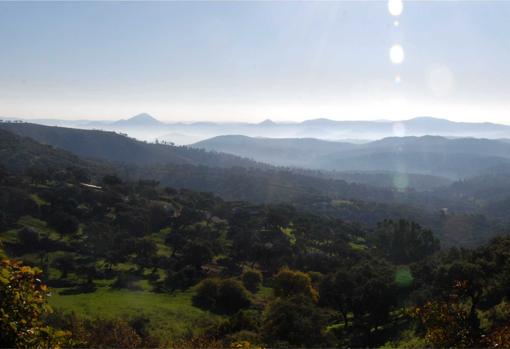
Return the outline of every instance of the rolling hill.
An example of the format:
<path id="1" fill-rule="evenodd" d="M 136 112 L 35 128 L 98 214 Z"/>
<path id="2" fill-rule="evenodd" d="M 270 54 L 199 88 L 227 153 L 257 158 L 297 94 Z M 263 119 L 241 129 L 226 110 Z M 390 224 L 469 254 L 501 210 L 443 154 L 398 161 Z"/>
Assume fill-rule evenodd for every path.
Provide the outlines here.
<path id="1" fill-rule="evenodd" d="M 463 178 L 474 176 L 495 166 L 510 163 L 510 144 L 499 140 L 468 138 L 449 139 L 444 137 L 434 136 L 412 137 L 393 137 L 362 144 L 355 144 L 343 142 L 333 142 L 315 139 L 282 139 L 252 138 L 244 136 L 221 136 L 193 144 L 193 146 L 198 148 L 223 152 L 242 156 L 276 165 L 293 166 L 297 167 L 339 171 L 387 171 L 401 173 L 412 173 L 447 177 L 452 179 Z"/>
<path id="2" fill-rule="evenodd" d="M 169 163 L 211 166 L 218 167 L 231 167 L 235 166 L 256 167 L 262 165 L 247 159 L 243 159 L 233 155 L 214 153 L 186 147 L 179 147 L 166 144 L 155 144 L 143 142 L 114 132 L 55 127 L 26 123 L 5 123 L 0 123 L 0 128 L 25 137 L 29 137 L 38 142 L 66 150 L 84 158 L 100 159 L 129 164 L 144 165 L 165 164 Z"/>

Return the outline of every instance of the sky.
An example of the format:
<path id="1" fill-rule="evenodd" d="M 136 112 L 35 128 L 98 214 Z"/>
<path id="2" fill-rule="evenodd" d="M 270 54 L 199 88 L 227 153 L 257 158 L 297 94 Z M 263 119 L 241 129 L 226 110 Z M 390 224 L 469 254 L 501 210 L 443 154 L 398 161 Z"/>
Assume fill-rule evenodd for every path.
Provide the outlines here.
<path id="1" fill-rule="evenodd" d="M 277 121 L 298 121 L 315 118 L 343 120 L 407 119 L 419 116 L 433 116 L 457 121 L 510 123 L 510 2 L 505 1 L 403 1 L 403 12 L 398 17 L 389 13 L 387 1 L 238 1 L 178 2 L 0 2 L 0 117 L 116 120 L 145 112 L 165 121 L 239 121 L 258 122 L 268 118 Z M 400 64 L 390 59 L 390 49 L 398 44 L 405 56 Z"/>

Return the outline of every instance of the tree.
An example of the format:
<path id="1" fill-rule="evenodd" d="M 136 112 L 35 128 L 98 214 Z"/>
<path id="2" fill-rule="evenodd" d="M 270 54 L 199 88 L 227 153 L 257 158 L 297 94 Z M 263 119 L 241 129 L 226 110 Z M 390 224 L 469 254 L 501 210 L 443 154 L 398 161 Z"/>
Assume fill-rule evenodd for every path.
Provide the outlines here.
<path id="1" fill-rule="evenodd" d="M 302 295 L 315 302 L 318 300 L 318 293 L 312 286 L 311 279 L 309 275 L 299 271 L 294 271 L 287 268 L 282 268 L 274 278 L 273 285 L 275 296 L 279 297 L 288 298 L 298 295 Z"/>
<path id="2" fill-rule="evenodd" d="M 47 286 L 40 282 L 40 270 L 23 265 L 19 262 L 4 259 L 1 263 L 2 268 L 0 272 L 0 347 L 50 347 L 62 345 L 70 334 L 62 331 L 57 331 L 43 323 L 43 317 L 52 310 L 47 304 L 46 299 L 48 292 Z"/>
<path id="3" fill-rule="evenodd" d="M 48 222 L 49 226 L 55 229 L 60 233 L 61 237 L 67 235 L 74 233 L 78 229 L 79 225 L 78 219 L 74 216 L 67 213 L 59 210 L 50 215 Z"/>
<path id="4" fill-rule="evenodd" d="M 322 280 L 319 287 L 320 295 L 320 304 L 327 306 L 339 311 L 341 313 L 344 320 L 345 327 L 347 327 L 349 323 L 347 314 L 352 311 L 354 294 L 353 294 L 355 286 L 354 276 L 348 272 L 343 270 L 339 270 L 334 274 L 329 275 Z"/>
<path id="5" fill-rule="evenodd" d="M 253 293 L 257 293 L 259 289 L 263 279 L 262 275 L 259 271 L 253 270 L 249 270 L 245 272 L 244 272 L 241 277 L 244 287 Z"/>
<path id="6" fill-rule="evenodd" d="M 28 227 L 25 227 L 18 231 L 17 236 L 19 242 L 26 251 L 32 251 L 37 249 L 40 241 L 40 236 L 38 232 L 33 229 Z"/>
<path id="7" fill-rule="evenodd" d="M 74 258 L 72 254 L 66 253 L 56 257 L 53 261 L 53 265 L 58 268 L 61 272 L 61 276 L 59 276 L 63 279 L 67 278 L 69 272 L 74 270 L 76 266 L 75 265 Z"/>
<path id="8" fill-rule="evenodd" d="M 460 347 L 465 348 L 479 346 L 479 338 L 476 338 L 469 323 L 469 315 L 455 297 L 450 299 L 446 302 L 439 302 L 433 301 L 415 309 L 415 314 L 421 323 L 425 331 L 425 339 L 431 346 L 443 348 Z"/>
<path id="9" fill-rule="evenodd" d="M 251 305 L 251 300 L 250 296 L 248 292 L 244 287 L 238 280 L 230 279 L 226 279 L 221 282 L 219 286 L 218 292 L 218 296 L 216 302 L 216 306 L 222 311 L 229 313 L 234 313 Z"/>
<path id="10" fill-rule="evenodd" d="M 239 281 L 232 279 L 223 280 L 214 278 L 210 278 L 202 281 L 197 285 L 195 294 L 193 297 L 193 303 L 199 307 L 211 310 L 220 313 L 227 313 L 231 314 L 248 307 L 251 305 L 251 300 L 248 292 Z"/>
<path id="11" fill-rule="evenodd" d="M 216 278 L 208 278 L 203 280 L 196 286 L 196 290 L 195 294 L 192 299 L 193 303 L 197 306 L 201 308 L 208 309 L 214 309 L 218 295 L 220 280 Z"/>
<path id="12" fill-rule="evenodd" d="M 188 242 L 183 248 L 182 255 L 182 262 L 185 265 L 191 265 L 198 269 L 203 265 L 211 261 L 214 256 L 213 252 L 210 246 L 207 242 L 198 240 Z"/>
<path id="13" fill-rule="evenodd" d="M 187 242 L 187 238 L 183 231 L 179 229 L 175 229 L 166 235 L 165 240 L 165 244 L 172 248 L 172 252 L 171 257 L 173 257 L 176 253 L 180 252 Z"/>
<path id="14" fill-rule="evenodd" d="M 418 224 L 404 220 L 395 221 L 391 220 L 385 220 L 377 224 L 377 228 L 372 238 L 378 248 L 382 250 L 385 256 L 390 260 L 397 263 L 407 263 L 419 261 L 427 256 L 439 251 L 440 247 L 439 241 L 430 230 L 424 229 Z"/>
<path id="15" fill-rule="evenodd" d="M 277 298 L 269 305 L 265 312 L 262 330 L 262 335 L 266 342 L 270 344 L 278 344 L 286 346 L 303 346 L 314 347 L 321 346 L 324 340 L 322 334 L 322 330 L 325 324 L 325 320 L 320 311 L 310 299 L 302 294 L 287 298 Z"/>
<path id="16" fill-rule="evenodd" d="M 136 239 L 135 242 L 135 248 L 137 255 L 137 262 L 142 266 L 150 266 L 151 258 L 155 256 L 157 252 L 157 247 L 154 241 L 146 239 Z"/>
<path id="17" fill-rule="evenodd" d="M 102 179 L 102 183 L 105 185 L 109 186 L 113 186 L 122 184 L 122 181 L 118 176 L 114 175 L 105 175 Z"/>

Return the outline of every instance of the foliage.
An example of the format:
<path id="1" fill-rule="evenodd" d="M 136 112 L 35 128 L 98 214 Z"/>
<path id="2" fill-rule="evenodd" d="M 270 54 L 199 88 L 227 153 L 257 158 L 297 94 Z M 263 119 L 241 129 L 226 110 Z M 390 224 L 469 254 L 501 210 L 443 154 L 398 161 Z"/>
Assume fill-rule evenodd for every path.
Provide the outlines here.
<path id="1" fill-rule="evenodd" d="M 194 304 L 200 307 L 222 313 L 234 313 L 251 305 L 251 298 L 249 294 L 242 284 L 238 281 L 233 279 L 227 279 L 223 280 L 219 279 L 205 279 L 198 284 L 196 288 L 196 293 L 193 297 Z"/>
<path id="2" fill-rule="evenodd" d="M 468 314 L 457 301 L 453 300 L 452 301 L 443 303 L 437 302 L 430 302 L 419 308 L 416 308 L 415 312 L 425 330 L 425 338 L 429 344 L 435 347 L 449 348 L 450 347 L 475 347 L 479 343 L 476 339 L 469 325 L 469 321 Z"/>
<path id="3" fill-rule="evenodd" d="M 2 260 L 0 275 L 0 347 L 48 347 L 59 346 L 65 342 L 70 333 L 55 330 L 44 324 L 43 317 L 49 313 L 51 309 L 46 302 L 48 291 L 47 286 L 40 281 L 40 270 L 24 266 L 20 262 L 9 260 Z"/>
<path id="4" fill-rule="evenodd" d="M 318 293 L 312 286 L 311 279 L 309 275 L 299 271 L 294 271 L 283 267 L 273 279 L 273 285 L 275 296 L 287 298 L 301 295 L 309 299 L 314 302 L 318 301 Z"/>
<path id="5" fill-rule="evenodd" d="M 389 259 L 396 263 L 406 263 L 415 262 L 426 257 L 431 254 L 439 251 L 439 241 L 430 230 L 423 229 L 416 223 L 403 220 L 396 221 L 390 220 L 385 220 L 377 224 L 377 228 L 372 238 L 374 242 Z"/>
<path id="6" fill-rule="evenodd" d="M 325 320 L 319 309 L 316 307 L 309 297 L 302 294 L 299 294 L 291 297 L 281 298 L 275 299 L 269 306 L 264 316 L 262 334 L 267 343 L 274 344 L 282 344 L 285 346 L 291 346 L 302 345 L 310 347 L 316 347 L 321 345 L 325 341 L 322 332 Z"/>
<path id="7" fill-rule="evenodd" d="M 244 287 L 253 293 L 259 292 L 258 291 L 263 279 L 262 275 L 259 271 L 253 270 L 248 270 L 243 273 L 241 277 Z"/>

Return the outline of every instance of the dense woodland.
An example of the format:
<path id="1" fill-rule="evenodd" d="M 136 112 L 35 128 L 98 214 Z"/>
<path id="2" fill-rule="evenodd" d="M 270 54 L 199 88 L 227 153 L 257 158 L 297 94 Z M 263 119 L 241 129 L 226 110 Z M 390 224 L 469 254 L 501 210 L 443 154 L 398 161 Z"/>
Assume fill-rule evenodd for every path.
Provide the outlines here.
<path id="1" fill-rule="evenodd" d="M 220 154 L 190 151 L 211 158 L 208 167 L 182 162 L 144 166 L 81 157 L 0 129 L 0 252 L 3 259 L 0 277 L 0 347 L 147 347 L 206 348 L 235 347 L 510 347 L 510 238 L 505 236 L 508 220 L 504 178 L 488 182 L 480 177 L 454 183 L 436 192 L 401 191 L 326 178 L 322 175 L 256 165 L 249 170 L 240 166 L 212 166 Z M 186 147 L 153 145 L 178 149 L 188 157 Z"/>

